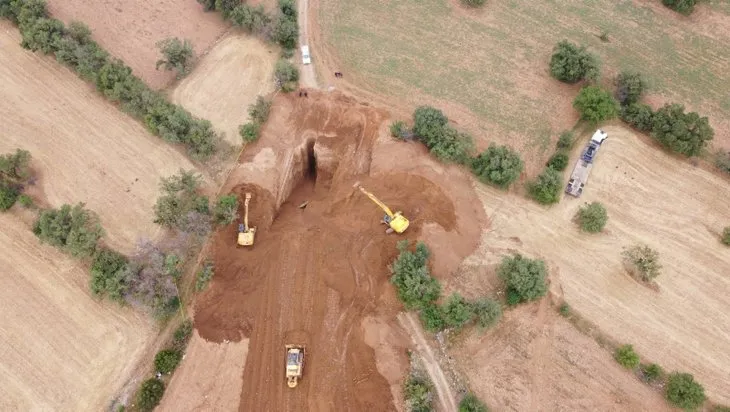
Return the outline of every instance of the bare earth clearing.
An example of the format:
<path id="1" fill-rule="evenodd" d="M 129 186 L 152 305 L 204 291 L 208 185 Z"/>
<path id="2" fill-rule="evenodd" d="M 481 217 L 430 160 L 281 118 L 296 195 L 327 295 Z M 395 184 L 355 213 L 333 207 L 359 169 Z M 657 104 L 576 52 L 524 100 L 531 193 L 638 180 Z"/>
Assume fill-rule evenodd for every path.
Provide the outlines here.
<path id="1" fill-rule="evenodd" d="M 5 121 L 0 143 L 0 154 L 20 148 L 30 151 L 33 157 L 32 165 L 38 174 L 39 181 L 29 192 L 33 197 L 42 199 L 54 207 L 67 203 L 85 202 L 89 208 L 97 212 L 107 232 L 106 241 L 113 247 L 125 252 L 131 252 L 137 239 L 141 237 L 154 238 L 160 234 L 159 226 L 153 223 L 153 205 L 157 196 L 160 178 L 177 172 L 180 168 L 193 169 L 193 164 L 172 145 L 148 133 L 142 125 L 105 100 L 89 85 L 51 58 L 34 54 L 19 47 L 20 37 L 18 30 L 5 21 L 0 21 L 0 82 L 3 86 L 0 92 L 0 117 Z"/>
<path id="2" fill-rule="evenodd" d="M 514 251 L 545 259 L 549 266 L 552 280 L 570 305 L 618 341 L 633 344 L 643 359 L 658 363 L 667 369 L 691 372 L 704 385 L 710 398 L 721 403 L 730 403 L 730 382 L 727 378 L 730 360 L 727 344 L 730 339 L 730 314 L 727 297 L 730 292 L 730 253 L 719 241 L 719 231 L 728 224 L 730 216 L 728 181 L 706 171 L 677 161 L 622 127 L 605 127 L 609 137 L 598 154 L 591 178 L 581 199 L 566 198 L 554 207 L 544 208 L 526 199 L 480 186 L 478 191 L 493 225 L 483 236 L 480 251 L 465 261 L 464 270 L 450 286 L 458 290 L 483 289 L 495 283 L 494 266 L 504 254 Z M 636 282 L 623 269 L 620 255 L 622 248 L 639 242 L 646 243 L 660 253 L 662 274 L 656 279 L 661 291 L 656 292 Z M 601 201 L 608 210 L 609 220 L 604 233 L 596 235 L 582 234 L 570 220 L 583 202 Z"/>
<path id="3" fill-rule="evenodd" d="M 161 89 L 169 85 L 175 78 L 174 73 L 155 69 L 155 65 L 160 56 L 156 43 L 170 37 L 177 37 L 190 40 L 197 56 L 207 51 L 226 30 L 228 25 L 224 22 L 219 13 L 204 13 L 201 5 L 194 0 L 157 0 L 153 1 L 135 0 L 109 0 L 88 2 L 83 0 L 48 0 L 48 9 L 52 16 L 67 23 L 74 20 L 80 21 L 88 25 L 93 33 L 93 38 L 109 52 L 123 61 L 152 88 Z"/>
<path id="4" fill-rule="evenodd" d="M 0 399 L 0 411 L 94 411 L 104 410 L 154 339 L 155 326 L 146 315 L 108 303 L 99 303 L 88 294 L 88 273 L 73 259 L 63 255 L 52 247 L 41 245 L 25 223 L 14 213 L 0 214 L 0 267 L 4 268 L 0 281 L 0 299 L 3 316 L 0 322 L 0 346 L 2 350 L 2 361 L 0 365 L 0 385 L 3 389 Z"/>
<path id="5" fill-rule="evenodd" d="M 258 39 L 239 34 L 233 34 L 216 44 L 212 50 L 200 61 L 191 74 L 178 84 L 172 93 L 173 101 L 182 105 L 193 114 L 211 121 L 216 129 L 225 133 L 225 140 L 234 145 L 242 143 L 237 127 L 248 121 L 247 107 L 255 101 L 257 96 L 270 94 L 274 89 L 274 81 L 273 77 L 274 65 L 279 54 L 278 47 L 269 45 Z"/>

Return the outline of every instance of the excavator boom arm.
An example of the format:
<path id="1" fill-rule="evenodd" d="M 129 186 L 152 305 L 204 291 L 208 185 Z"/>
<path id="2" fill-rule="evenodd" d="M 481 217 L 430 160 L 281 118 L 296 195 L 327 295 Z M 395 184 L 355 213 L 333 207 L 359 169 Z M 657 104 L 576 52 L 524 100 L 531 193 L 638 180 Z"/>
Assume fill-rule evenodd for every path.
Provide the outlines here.
<path id="1" fill-rule="evenodd" d="M 359 189 L 383 210 L 389 217 L 393 218 L 394 214 L 387 206 L 371 193 L 367 191 L 362 187 L 359 188 Z"/>
<path id="2" fill-rule="evenodd" d="M 249 207 L 249 203 L 251 198 L 251 194 L 246 194 L 246 195 L 244 203 L 244 227 L 247 232 L 249 230 L 248 219 Z"/>

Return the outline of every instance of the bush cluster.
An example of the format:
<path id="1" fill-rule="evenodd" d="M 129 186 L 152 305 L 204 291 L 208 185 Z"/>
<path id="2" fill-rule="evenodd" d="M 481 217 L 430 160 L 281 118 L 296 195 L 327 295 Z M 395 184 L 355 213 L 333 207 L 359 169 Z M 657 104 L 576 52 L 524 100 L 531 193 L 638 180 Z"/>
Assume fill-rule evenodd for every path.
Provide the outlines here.
<path id="1" fill-rule="evenodd" d="M 608 91 L 606 91 L 597 86 L 586 86 L 580 90 L 573 103 L 573 107 L 577 109 L 580 114 L 581 119 L 588 121 L 594 124 L 611 119 L 617 116 L 619 112 L 619 104 Z"/>
<path id="2" fill-rule="evenodd" d="M 96 250 L 98 242 L 104 232 L 101 226 L 97 215 L 93 211 L 86 209 L 82 202 L 74 206 L 64 204 L 58 209 L 49 209 L 41 211 L 33 227 L 34 234 L 43 242 L 57 247 L 75 257 L 88 257 L 93 255 Z"/>
<path id="3" fill-rule="evenodd" d="M 696 382 L 691 374 L 675 372 L 670 374 L 667 380 L 665 395 L 668 401 L 675 406 L 688 410 L 692 410 L 697 408 L 702 405 L 706 398 L 703 387 L 700 383 Z"/>
<path id="4" fill-rule="evenodd" d="M 196 275 L 196 282 L 195 287 L 197 291 L 201 291 L 205 289 L 210 281 L 214 275 L 214 265 L 210 262 L 205 262 Z"/>
<path id="5" fill-rule="evenodd" d="M 248 111 L 250 122 L 239 127 L 239 132 L 242 138 L 246 142 L 252 142 L 258 139 L 261 127 L 265 123 L 268 118 L 271 106 L 271 101 L 268 100 L 261 96 L 257 96 L 256 102 L 249 106 Z"/>
<path id="6" fill-rule="evenodd" d="M 404 140 L 412 136 L 412 132 L 408 128 L 404 122 L 399 120 L 394 122 L 390 126 L 390 132 L 392 137 Z"/>
<path id="7" fill-rule="evenodd" d="M 653 115 L 652 136 L 666 147 L 675 152 L 683 154 L 686 156 L 694 156 L 699 155 L 709 141 L 713 139 L 714 135 L 714 131 L 710 125 L 707 117 L 701 117 L 695 112 L 685 113 L 685 109 L 683 105 L 677 104 L 666 104 Z"/>
<path id="8" fill-rule="evenodd" d="M 421 309 L 436 301 L 439 298 L 441 290 L 440 285 L 437 280 L 430 275 L 427 263 L 430 253 L 426 245 L 422 242 L 418 242 L 414 252 L 408 251 L 408 240 L 403 240 L 398 242 L 397 247 L 399 251 L 399 255 L 390 267 L 392 275 L 391 282 L 395 285 L 399 298 L 403 302 L 406 309 Z"/>
<path id="9" fill-rule="evenodd" d="M 659 365 L 655 363 L 645 364 L 641 365 L 640 369 L 642 374 L 643 379 L 648 382 L 654 382 L 658 381 L 662 379 L 664 375 L 664 371 Z"/>
<path id="10" fill-rule="evenodd" d="M 626 344 L 616 349 L 614 356 L 617 362 L 626 368 L 631 369 L 638 367 L 640 363 L 640 359 L 638 354 L 634 350 L 632 345 Z"/>
<path id="11" fill-rule="evenodd" d="M 199 194 L 201 176 L 192 171 L 186 171 L 181 169 L 178 174 L 162 179 L 161 186 L 162 193 L 154 206 L 155 222 L 167 228 L 175 228 L 184 232 L 203 236 L 211 230 L 211 219 L 209 207 L 209 201 L 207 197 Z"/>
<path id="12" fill-rule="evenodd" d="M 165 387 L 164 383 L 160 380 L 154 378 L 150 378 L 143 382 L 137 395 L 136 402 L 137 408 L 142 411 L 152 411 L 159 403 L 164 395 Z"/>
<path id="13" fill-rule="evenodd" d="M 458 412 L 488 412 L 487 406 L 472 393 L 467 393 L 461 401 L 458 406 Z"/>
<path id="14" fill-rule="evenodd" d="M 433 391 L 433 385 L 430 381 L 427 376 L 418 375 L 412 372 L 405 381 L 403 394 L 409 411 L 416 412 L 424 412 L 433 411 L 433 405 L 435 397 Z"/>
<path id="15" fill-rule="evenodd" d="M 647 245 L 637 244 L 623 251 L 622 256 L 629 272 L 634 276 L 645 282 L 651 281 L 660 274 L 661 265 L 659 263 L 659 253 Z"/>
<path id="16" fill-rule="evenodd" d="M 179 327 L 174 331 L 172 344 L 175 349 L 182 350 L 185 348 L 189 340 L 192 335 L 193 327 L 192 321 L 188 319 L 184 320 Z"/>
<path id="17" fill-rule="evenodd" d="M 547 285 L 546 281 L 547 273 L 547 269 L 544 261 L 540 260 L 526 258 L 519 254 L 504 256 L 497 270 L 498 276 L 505 282 L 508 298 L 508 304 L 513 305 L 523 302 L 534 300 L 545 295 L 547 291 Z"/>
<path id="18" fill-rule="evenodd" d="M 119 60 L 113 58 L 95 42 L 91 38 L 91 32 L 84 24 L 76 22 L 71 23 L 68 28 L 59 20 L 51 18 L 48 14 L 44 0 L 8 1 L 0 13 L 18 24 L 22 37 L 22 46 L 33 51 L 40 51 L 46 54 L 54 54 L 57 60 L 75 70 L 82 78 L 95 83 L 97 90 L 113 102 L 118 102 L 124 110 L 143 122 L 152 133 L 170 142 L 185 144 L 191 156 L 197 159 L 206 159 L 215 151 L 218 138 L 209 121 L 196 118 L 180 106 L 172 104 L 160 93 L 150 89 L 137 77 L 132 74 L 132 70 Z"/>
<path id="19" fill-rule="evenodd" d="M 163 349 L 157 353 L 154 359 L 155 368 L 157 372 L 164 374 L 170 374 L 175 370 L 182 359 L 182 354 L 179 350 L 173 349 Z"/>
<path id="20" fill-rule="evenodd" d="M 598 59 L 583 46 L 579 46 L 573 43 L 563 40 L 555 46 L 549 65 L 551 75 L 555 78 L 563 82 L 571 84 L 576 83 L 584 79 L 592 81 L 596 80 L 599 76 L 600 72 L 600 67 Z"/>
<path id="21" fill-rule="evenodd" d="M 285 59 L 281 59 L 276 63 L 274 76 L 278 87 L 285 92 L 289 92 L 294 90 L 298 87 L 299 71 L 297 67 L 289 61 Z"/>
<path id="22" fill-rule="evenodd" d="M 97 296 L 107 296 L 111 299 L 118 302 L 123 302 L 124 300 L 134 273 L 130 266 L 127 257 L 115 251 L 106 248 L 102 248 L 97 251 L 92 262 L 91 271 L 90 288 L 93 294 Z"/>
<path id="23" fill-rule="evenodd" d="M 568 165 L 569 161 L 569 154 L 565 151 L 556 151 L 549 159 L 546 164 L 547 167 L 553 169 L 557 171 L 564 171 Z"/>
<path id="24" fill-rule="evenodd" d="M 698 0 L 662 0 L 663 5 L 671 9 L 684 15 L 690 15 L 694 11 L 694 7 Z"/>
<path id="25" fill-rule="evenodd" d="M 502 315 L 502 308 L 499 302 L 490 298 L 484 297 L 479 299 L 478 299 L 472 303 L 472 309 L 476 318 L 476 321 L 479 326 L 483 328 L 489 328 L 493 326 L 498 322 Z"/>
<path id="26" fill-rule="evenodd" d="M 0 155 L 0 211 L 5 211 L 9 209 L 20 199 L 22 205 L 28 207 L 32 204 L 32 200 L 27 195 L 23 195 L 22 192 L 24 185 L 31 177 L 31 172 L 29 166 L 31 156 L 29 152 L 21 149 L 17 149 L 14 153 Z"/>
<path id="27" fill-rule="evenodd" d="M 520 175 L 524 167 L 524 164 L 518 154 L 510 148 L 506 146 L 497 146 L 491 143 L 488 148 L 480 154 L 471 160 L 471 167 L 472 171 L 482 182 L 494 185 L 503 189 L 509 187 Z"/>
<path id="28" fill-rule="evenodd" d="M 626 106 L 634 104 L 638 102 L 647 87 L 647 83 L 640 73 L 632 71 L 623 71 L 618 74 L 615 80 L 616 88 L 617 86 L 616 95 L 619 102 L 622 106 Z"/>
<path id="29" fill-rule="evenodd" d="M 474 148 L 472 138 L 467 134 L 461 133 L 449 126 L 447 117 L 439 110 L 429 106 L 421 106 L 416 109 L 414 113 L 414 120 L 413 133 L 420 141 L 424 143 L 431 153 L 441 160 L 447 162 L 453 162 L 465 165 L 470 158 Z"/>
<path id="30" fill-rule="evenodd" d="M 216 203 L 213 212 L 213 217 L 216 224 L 221 225 L 228 225 L 234 222 L 238 217 L 238 197 L 234 194 L 228 194 L 220 197 Z"/>
<path id="31" fill-rule="evenodd" d="M 575 217 L 577 222 L 582 230 L 589 233 L 596 233 L 601 232 L 607 223 L 608 217 L 605 207 L 600 202 L 593 202 L 580 208 Z"/>

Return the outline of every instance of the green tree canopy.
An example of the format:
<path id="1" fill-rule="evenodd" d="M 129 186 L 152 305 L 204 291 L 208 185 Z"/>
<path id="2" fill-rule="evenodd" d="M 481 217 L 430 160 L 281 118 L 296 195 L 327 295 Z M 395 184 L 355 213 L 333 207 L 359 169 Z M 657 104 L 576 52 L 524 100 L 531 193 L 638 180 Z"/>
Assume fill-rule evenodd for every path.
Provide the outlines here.
<path id="1" fill-rule="evenodd" d="M 615 81 L 617 88 L 616 96 L 621 105 L 630 105 L 638 102 L 647 85 L 643 77 L 640 73 L 632 71 L 623 71 L 618 74 Z"/>
<path id="2" fill-rule="evenodd" d="M 689 156 L 695 156 L 700 154 L 706 143 L 714 138 L 714 131 L 710 125 L 707 117 L 701 117 L 695 112 L 684 113 L 685 109 L 683 105 L 677 104 L 667 104 L 654 113 L 653 120 L 652 136 L 654 137 L 665 146 L 671 150 Z"/>
<path id="3" fill-rule="evenodd" d="M 401 240 L 397 245 L 400 254 L 392 264 L 390 268 L 392 274 L 391 281 L 396 287 L 399 298 L 403 302 L 406 309 L 420 309 L 433 302 L 439 298 L 441 290 L 438 281 L 430 275 L 427 263 L 430 252 L 423 242 L 418 242 L 414 253 L 408 250 L 408 240 Z"/>
<path id="4" fill-rule="evenodd" d="M 582 119 L 594 123 L 605 121 L 616 117 L 619 111 L 619 104 L 608 91 L 606 91 L 597 86 L 588 86 L 581 89 L 578 95 L 574 100 L 573 105 L 578 111 Z"/>
<path id="5" fill-rule="evenodd" d="M 163 396 L 165 388 L 164 383 L 160 380 L 152 378 L 143 382 L 137 395 L 137 401 L 136 406 L 143 411 L 152 411 L 159 403 Z"/>
<path id="6" fill-rule="evenodd" d="M 76 257 L 89 257 L 95 252 L 97 244 L 103 233 L 98 217 L 94 212 L 84 208 L 84 203 L 79 203 L 73 207 L 67 204 L 63 205 L 60 209 L 50 209 L 42 211 L 34 225 L 33 231 L 41 241 L 58 247 Z"/>
<path id="7" fill-rule="evenodd" d="M 454 292 L 447 300 L 443 308 L 443 316 L 446 323 L 449 327 L 456 328 L 460 328 L 469 322 L 474 318 L 474 313 L 473 308 L 470 303 L 459 294 Z"/>
<path id="8" fill-rule="evenodd" d="M 640 103 L 632 103 L 621 108 L 620 113 L 621 119 L 642 132 L 652 131 L 654 119 L 654 113 L 651 107 L 648 105 Z"/>
<path id="9" fill-rule="evenodd" d="M 569 161 L 569 157 L 567 153 L 563 151 L 558 151 L 552 155 L 546 164 L 547 167 L 553 169 L 557 171 L 563 171 L 567 166 Z"/>
<path id="10" fill-rule="evenodd" d="M 678 12 L 685 15 L 688 15 L 692 13 L 697 2 L 697 0 L 662 0 L 662 2 L 665 6 Z"/>
<path id="11" fill-rule="evenodd" d="M 591 233 L 597 233 L 602 231 L 608 219 L 607 211 L 601 203 L 597 202 L 593 202 L 580 208 L 576 215 L 576 220 L 583 231 Z"/>
<path id="12" fill-rule="evenodd" d="M 471 168 L 474 174 L 483 182 L 491 184 L 501 188 L 506 188 L 518 178 L 524 167 L 524 164 L 519 156 L 519 154 L 507 146 L 497 146 L 491 143 L 488 148 L 471 161 Z"/>
<path id="13" fill-rule="evenodd" d="M 615 350 L 614 357 L 617 362 L 626 368 L 631 369 L 638 367 L 640 363 L 640 359 L 638 354 L 634 351 L 633 346 L 629 344 L 625 344 Z"/>
<path id="14" fill-rule="evenodd" d="M 233 223 L 238 217 L 238 200 L 237 196 L 233 194 L 220 196 L 215 206 L 213 214 L 216 224 L 223 225 L 227 225 Z"/>
<path id="15" fill-rule="evenodd" d="M 688 410 L 695 409 L 702 405 L 706 398 L 703 387 L 700 383 L 696 382 L 691 374 L 675 372 L 668 376 L 665 395 L 669 402 L 678 407 Z"/>
<path id="16" fill-rule="evenodd" d="M 556 45 L 553 52 L 549 66 L 551 75 L 555 78 L 566 83 L 575 83 L 584 79 L 591 80 L 596 80 L 600 72 L 598 59 L 583 46 L 580 47 L 573 43 L 563 40 Z"/>
<path id="17" fill-rule="evenodd" d="M 550 204 L 557 203 L 560 199 L 560 195 L 563 184 L 561 173 L 549 167 L 537 176 L 536 180 L 528 184 L 528 191 L 533 199 L 542 204 Z"/>
<path id="18" fill-rule="evenodd" d="M 458 406 L 458 412 L 488 412 L 487 406 L 472 393 L 470 392 L 462 399 Z"/>
<path id="19" fill-rule="evenodd" d="M 166 70 L 171 71 L 173 70 L 177 72 L 177 77 L 179 78 L 187 74 L 192 66 L 195 55 L 193 49 L 192 44 L 188 39 L 182 40 L 176 37 L 174 38 L 168 38 L 157 43 L 157 45 L 164 57 L 156 62 L 156 68 L 162 67 Z"/>
<path id="20" fill-rule="evenodd" d="M 526 258 L 519 254 L 513 254 L 515 255 L 503 257 L 502 261 L 497 270 L 498 276 L 505 282 L 507 289 L 519 296 L 521 302 L 525 302 L 533 300 L 545 295 L 547 291 L 546 277 L 547 275 L 547 269 L 544 262 L 540 260 Z"/>
<path id="21" fill-rule="evenodd" d="M 182 354 L 180 351 L 173 349 L 165 349 L 158 352 L 155 357 L 154 361 L 155 367 L 157 371 L 163 374 L 168 374 L 174 371 L 182 359 Z"/>
<path id="22" fill-rule="evenodd" d="M 93 294 L 99 296 L 106 295 L 113 300 L 119 302 L 123 302 L 126 291 L 127 292 L 132 273 L 128 267 L 128 259 L 123 255 L 110 249 L 102 248 L 95 253 L 91 268 L 91 276 L 90 287 Z"/>
<path id="23" fill-rule="evenodd" d="M 496 300 L 485 297 L 482 297 L 471 304 L 476 317 L 477 324 L 483 328 L 488 328 L 493 326 L 498 322 L 502 315 L 502 309 L 500 304 Z"/>

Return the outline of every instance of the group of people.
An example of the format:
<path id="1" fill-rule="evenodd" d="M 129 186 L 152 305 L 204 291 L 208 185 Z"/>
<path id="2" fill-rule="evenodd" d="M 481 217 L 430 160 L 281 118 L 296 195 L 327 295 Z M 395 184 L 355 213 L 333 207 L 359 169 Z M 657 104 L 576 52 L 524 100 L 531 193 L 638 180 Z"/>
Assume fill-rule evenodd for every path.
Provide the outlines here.
<path id="1" fill-rule="evenodd" d="M 303 90 L 300 90 L 299 93 L 299 97 L 305 96 L 303 97 L 308 97 L 308 95 L 307 91 Z"/>
<path id="2" fill-rule="evenodd" d="M 342 78 L 343 76 L 344 75 L 340 72 L 336 72 L 334 73 L 335 77 Z"/>

